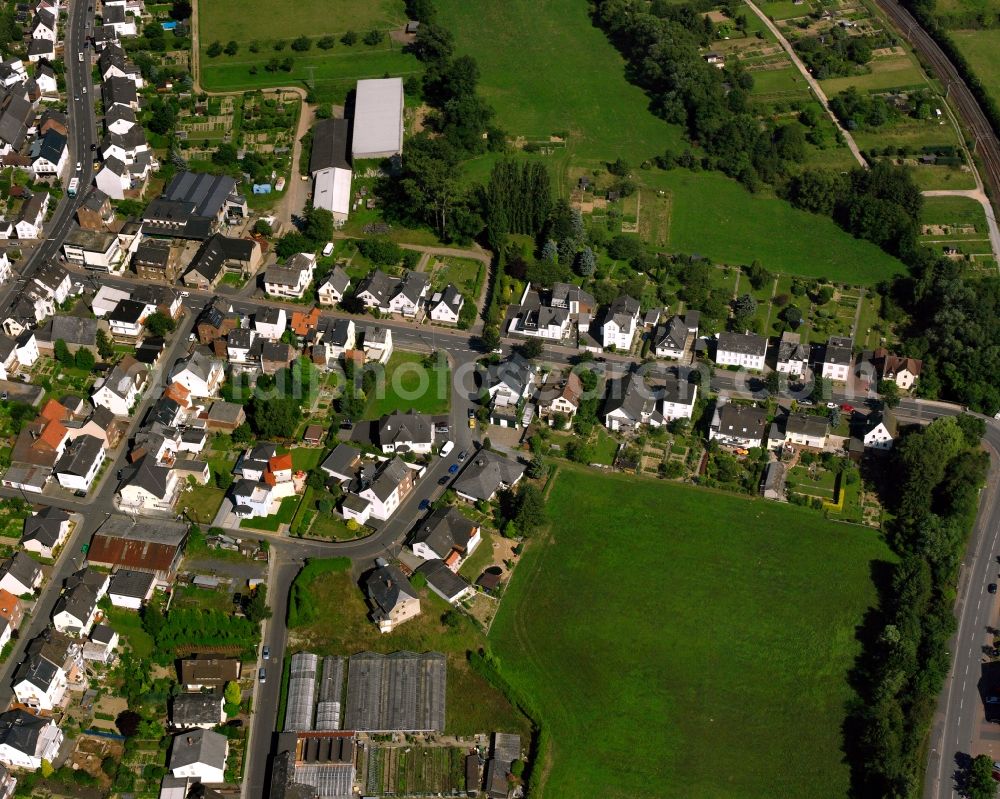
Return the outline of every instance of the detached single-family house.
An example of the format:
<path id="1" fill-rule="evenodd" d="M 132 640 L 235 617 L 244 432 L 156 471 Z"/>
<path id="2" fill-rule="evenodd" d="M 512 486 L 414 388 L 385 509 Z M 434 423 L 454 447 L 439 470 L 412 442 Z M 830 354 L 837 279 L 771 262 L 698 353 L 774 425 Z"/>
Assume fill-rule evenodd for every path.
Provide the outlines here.
<path id="1" fill-rule="evenodd" d="M 194 729 L 175 736 L 172 743 L 168 764 L 168 768 L 174 777 L 191 779 L 208 784 L 217 784 L 225 782 L 225 768 L 228 755 L 228 738 L 212 730 Z"/>
<path id="2" fill-rule="evenodd" d="M 615 299 L 608 308 L 601 326 L 602 332 L 602 344 L 604 348 L 614 347 L 618 350 L 626 352 L 630 350 L 637 330 L 640 310 L 640 305 L 638 301 L 628 296 L 622 296 Z"/>
<path id="3" fill-rule="evenodd" d="M 784 430 L 784 443 L 819 449 L 825 448 L 829 433 L 829 422 L 826 417 L 799 413 L 792 413 L 785 419 Z"/>
<path id="4" fill-rule="evenodd" d="M 82 656 L 85 661 L 97 662 L 106 665 L 111 662 L 119 641 L 119 634 L 106 624 L 97 624 L 92 629 L 89 639 L 84 645 L 82 651 Z"/>
<path id="5" fill-rule="evenodd" d="M 656 407 L 656 399 L 654 390 L 646 384 L 641 374 L 631 373 L 619 379 L 609 381 L 608 394 L 604 408 L 605 427 L 615 431 L 631 431 L 644 424 L 656 427 L 662 426 L 664 420 Z"/>
<path id="6" fill-rule="evenodd" d="M 117 416 L 127 416 L 147 383 L 149 375 L 147 367 L 131 356 L 125 356 L 112 370 L 108 376 L 97 384 L 97 388 L 92 395 L 92 401 L 95 406 L 105 407 Z"/>
<path id="7" fill-rule="evenodd" d="M 32 594 L 41 584 L 43 576 L 40 566 L 33 558 L 23 552 L 15 552 L 13 556 L 4 561 L 0 566 L 0 588 L 18 597 Z"/>
<path id="8" fill-rule="evenodd" d="M 536 369 L 530 362 L 518 353 L 514 353 L 506 360 L 487 367 L 485 378 L 485 387 L 493 406 L 503 408 L 517 405 L 530 397 L 535 386 L 536 376 Z"/>
<path id="9" fill-rule="evenodd" d="M 154 458 L 147 455 L 140 460 L 130 474 L 126 475 L 118 490 L 118 503 L 121 510 L 165 512 L 171 511 L 176 500 L 180 486 L 177 472 L 156 462 Z"/>
<path id="10" fill-rule="evenodd" d="M 399 625 L 419 615 L 420 611 L 420 601 L 415 590 L 398 567 L 389 564 L 380 558 L 376 560 L 376 567 L 364 580 L 365 593 L 372 610 L 372 619 L 383 634 L 391 632 Z"/>
<path id="11" fill-rule="evenodd" d="M 661 392 L 661 401 L 660 412 L 665 423 L 678 419 L 691 419 L 697 396 L 698 386 L 684 378 L 672 375 L 667 375 Z"/>
<path id="12" fill-rule="evenodd" d="M 264 286 L 266 294 L 277 297 L 303 298 L 313 279 L 316 260 L 315 254 L 299 253 L 291 257 L 286 265 L 278 265 L 267 268 L 264 275 Z"/>
<path id="13" fill-rule="evenodd" d="M 51 506 L 46 506 L 41 510 L 25 519 L 21 541 L 21 545 L 24 550 L 36 553 L 42 557 L 52 558 L 55 550 L 64 543 L 70 531 L 71 521 L 69 516 L 64 510 Z"/>
<path id="14" fill-rule="evenodd" d="M 36 178 L 57 176 L 62 173 L 68 159 L 67 137 L 55 130 L 49 130 L 46 134 L 32 143 L 30 153 L 32 171 Z"/>
<path id="15" fill-rule="evenodd" d="M 767 346 L 767 339 L 762 336 L 748 332 L 742 333 L 722 332 L 717 335 L 716 358 L 716 363 L 723 366 L 735 366 L 744 368 L 749 370 L 760 371 L 764 369 Z"/>
<path id="16" fill-rule="evenodd" d="M 0 763 L 7 767 L 36 771 L 41 768 L 42 761 L 53 762 L 57 757 L 63 741 L 63 734 L 52 718 L 36 716 L 21 709 L 13 709 L 0 714 Z"/>
<path id="17" fill-rule="evenodd" d="M 108 595 L 113 605 L 133 610 L 138 610 L 151 598 L 156 583 L 155 574 L 148 572 L 143 572 L 126 569 L 119 569 L 112 576 L 108 590 Z"/>
<path id="18" fill-rule="evenodd" d="M 339 360 L 349 350 L 354 350 L 356 343 L 356 328 L 352 319 L 324 319 L 317 330 L 312 350 L 313 362 L 323 367 L 329 368 Z"/>
<path id="19" fill-rule="evenodd" d="M 565 417 L 567 426 L 578 411 L 584 391 L 580 378 L 576 373 L 571 371 L 564 378 L 551 371 L 539 391 L 537 402 L 540 416 L 548 420 L 549 425 L 553 426 L 554 420 L 558 416 Z"/>
<path id="20" fill-rule="evenodd" d="M 40 237 L 48 207 L 50 194 L 45 191 L 39 191 L 32 195 L 23 206 L 18 220 L 15 225 L 16 234 L 18 239 L 32 240 Z"/>
<path id="21" fill-rule="evenodd" d="M 195 692 L 210 689 L 221 691 L 227 682 L 239 680 L 241 672 L 241 660 L 234 658 L 217 657 L 209 655 L 195 655 L 181 660 L 179 664 L 179 681 L 185 690 Z"/>
<path id="22" fill-rule="evenodd" d="M 874 351 L 872 360 L 880 381 L 888 380 L 895 382 L 900 389 L 906 391 L 910 390 L 919 378 L 922 370 L 922 360 L 896 355 L 883 348 L 879 348 Z"/>
<path id="23" fill-rule="evenodd" d="M 390 300 L 400 280 L 390 276 L 380 270 L 375 269 L 358 284 L 355 297 L 366 308 L 388 311 Z"/>
<path id="24" fill-rule="evenodd" d="M 694 341 L 697 337 L 700 318 L 700 314 L 695 311 L 690 311 L 683 317 L 675 315 L 655 328 L 652 339 L 652 348 L 656 357 L 677 360 L 684 359 L 691 352 Z"/>
<path id="25" fill-rule="evenodd" d="M 709 435 L 711 440 L 717 440 L 724 444 L 748 448 L 761 447 L 766 433 L 767 415 L 765 409 L 744 405 L 736 405 L 727 402 L 721 405 L 717 403 L 710 428 Z"/>
<path id="26" fill-rule="evenodd" d="M 350 277 L 343 268 L 337 264 L 327 275 L 320 284 L 317 291 L 320 305 L 331 307 L 341 302 L 346 295 L 351 283 Z"/>
<path id="27" fill-rule="evenodd" d="M 225 721 L 224 697 L 220 694 L 186 693 L 175 696 L 171 701 L 170 724 L 173 728 L 182 730 L 193 729 L 202 729 L 209 730 Z"/>
<path id="28" fill-rule="evenodd" d="M 397 456 L 380 464 L 374 478 L 360 486 L 356 494 L 349 494 L 345 499 L 344 512 L 345 518 L 353 518 L 363 525 L 371 518 L 382 520 L 388 519 L 413 489 L 416 472 Z M 359 509 L 346 501 L 350 499 L 360 499 L 365 505 L 364 509 Z"/>
<path id="29" fill-rule="evenodd" d="M 804 374 L 808 365 L 809 355 L 808 347 L 802 344 L 800 334 L 785 330 L 780 337 L 776 362 L 776 371 L 796 378 Z"/>
<path id="30" fill-rule="evenodd" d="M 226 348 L 228 360 L 232 365 L 242 367 L 259 366 L 259 345 L 255 348 L 257 337 L 256 331 L 252 328 L 235 328 L 226 337 Z"/>
<path id="31" fill-rule="evenodd" d="M 469 519 L 454 507 L 444 507 L 433 511 L 417 528 L 410 540 L 410 547 L 415 555 L 425 560 L 440 559 L 454 573 L 466 558 L 471 555 L 481 542 L 480 526 Z"/>
<path id="32" fill-rule="evenodd" d="M 177 363 L 171 373 L 171 380 L 183 386 L 195 397 L 209 397 L 215 395 L 226 377 L 223 362 L 200 350 L 196 350 L 188 358 Z"/>
<path id="33" fill-rule="evenodd" d="M 68 686 L 67 676 L 61 665 L 53 662 L 39 653 L 34 653 L 26 656 L 15 670 L 11 682 L 17 702 L 34 710 L 51 712 L 60 704 L 65 696 Z"/>
<path id="34" fill-rule="evenodd" d="M 125 299 L 120 301 L 113 311 L 107 317 L 111 332 L 115 337 L 134 339 L 138 338 L 141 334 L 146 313 L 146 309 L 143 303 L 130 299 Z"/>
<path id="35" fill-rule="evenodd" d="M 469 460 L 452 485 L 458 496 L 468 502 L 492 501 L 499 491 L 511 488 L 519 482 L 525 471 L 524 466 L 497 453 L 480 448 Z"/>
<path id="36" fill-rule="evenodd" d="M 65 449 L 63 455 L 56 463 L 53 470 L 60 485 L 69 490 L 79 492 L 89 491 L 106 458 L 105 441 L 95 436 L 86 434 L 73 439 Z"/>
<path id="37" fill-rule="evenodd" d="M 416 569 L 416 573 L 422 574 L 426 578 L 428 586 L 431 590 L 447 602 L 454 605 L 463 600 L 474 596 L 475 588 L 466 580 L 450 568 L 445 562 L 437 558 L 426 560 Z"/>
<path id="38" fill-rule="evenodd" d="M 448 284 L 443 291 L 434 294 L 429 303 L 430 318 L 434 321 L 450 324 L 458 324 L 460 313 L 465 301 L 463 296 L 454 285 Z"/>
<path id="39" fill-rule="evenodd" d="M 98 603 L 107 588 L 109 577 L 105 574 L 91 570 L 85 570 L 86 572 L 60 595 L 55 604 L 52 615 L 53 628 L 62 633 L 84 637 L 89 634 L 99 612 Z"/>
<path id="40" fill-rule="evenodd" d="M 384 454 L 412 452 L 418 454 L 430 454 L 434 440 L 434 427 L 432 418 L 428 415 L 411 411 L 404 413 L 396 412 L 382 416 L 377 423 L 376 433 L 379 446 Z"/>
<path id="41" fill-rule="evenodd" d="M 853 359 L 852 346 L 854 341 L 849 337 L 831 336 L 826 345 L 823 358 L 821 376 L 834 382 L 844 382 L 848 380 Z"/>
<path id="42" fill-rule="evenodd" d="M 389 328 L 378 326 L 366 326 L 364 329 L 362 343 L 365 362 L 375 362 L 383 364 L 387 364 L 393 352 L 393 342 L 392 333 Z"/>
<path id="43" fill-rule="evenodd" d="M 891 449 L 898 434 L 898 427 L 895 415 L 891 409 L 886 408 L 879 412 L 871 412 L 866 419 L 865 430 L 863 437 L 864 448 L 882 451 Z"/>

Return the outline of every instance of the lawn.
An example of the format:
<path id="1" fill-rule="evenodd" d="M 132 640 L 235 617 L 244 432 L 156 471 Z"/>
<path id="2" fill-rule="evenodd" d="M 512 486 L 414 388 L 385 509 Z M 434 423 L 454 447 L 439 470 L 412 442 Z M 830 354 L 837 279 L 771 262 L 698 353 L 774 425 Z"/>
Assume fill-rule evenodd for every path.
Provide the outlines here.
<path id="1" fill-rule="evenodd" d="M 140 658 L 148 658 L 153 654 L 154 642 L 152 638 L 144 629 L 138 613 L 120 608 L 112 607 L 107 612 L 108 623 L 124 640 L 128 642 L 135 654 Z"/>
<path id="2" fill-rule="evenodd" d="M 582 797 L 772 797 L 776 796 L 843 797 L 849 793 L 849 773 L 841 752 L 844 705 L 852 697 L 846 676 L 858 651 L 854 630 L 876 598 L 870 575 L 871 561 L 889 557 L 888 550 L 872 532 L 829 523 L 807 510 L 672 484 L 563 466 L 547 503 L 553 535 L 529 546 L 490 633 L 491 648 L 512 685 L 529 696 L 551 737 L 551 758 L 541 796 L 547 799 Z"/>
<path id="3" fill-rule="evenodd" d="M 982 206 L 973 199 L 963 197 L 941 196 L 941 197 L 924 197 L 920 222 L 924 224 L 959 226 L 972 225 L 983 235 L 987 235 L 987 231 L 985 213 Z"/>
<path id="4" fill-rule="evenodd" d="M 340 34 L 352 29 L 361 34 L 373 28 L 384 29 L 399 28 L 406 20 L 403 0 L 302 0 L 292 5 L 286 0 L 255 0 L 251 13 L 235 13 L 230 0 L 199 0 L 198 6 L 200 39 L 204 42 L 236 40 L 240 45 L 254 40 L 271 41 L 278 38 L 289 39 L 302 35 L 316 37 L 326 34 Z M 339 41 L 332 52 L 336 52 L 338 47 L 348 50 Z"/>
<path id="5" fill-rule="evenodd" d="M 301 497 L 298 495 L 282 498 L 279 510 L 270 516 L 245 519 L 240 522 L 240 527 L 246 529 L 253 529 L 276 532 L 282 524 L 290 524 L 294 516 Z"/>
<path id="6" fill-rule="evenodd" d="M 1000 46 L 1000 29 L 995 28 L 986 30 L 972 30 L 950 31 L 950 36 L 958 48 L 966 58 L 989 93 L 995 101 L 1000 102 L 1000 72 L 997 68 L 996 54 Z"/>
<path id="7" fill-rule="evenodd" d="M 459 54 L 473 54 L 480 68 L 482 93 L 496 110 L 498 123 L 512 135 L 547 142 L 550 136 L 568 134 L 567 145 L 576 160 L 595 165 L 622 157 L 636 164 L 665 150 L 682 148 L 682 129 L 659 120 L 648 111 L 648 101 L 641 89 L 627 82 L 622 58 L 589 18 L 587 4 L 576 0 L 507 0 L 501 3 L 490 0 L 437 0 L 439 21 L 454 34 Z"/>
<path id="8" fill-rule="evenodd" d="M 910 172 L 917 186 L 922 190 L 947 189 L 976 189 L 975 179 L 968 170 L 949 166 L 927 165 L 910 167 Z"/>
<path id="9" fill-rule="evenodd" d="M 454 257 L 447 257 L 442 259 L 435 259 L 431 265 L 434 269 L 432 280 L 432 286 L 435 291 L 441 290 L 450 283 L 454 285 L 463 294 L 467 297 L 477 299 L 481 284 L 481 279 L 485 269 L 483 263 L 478 260 Z"/>
<path id="10" fill-rule="evenodd" d="M 862 285 L 871 285 L 907 270 L 902 263 L 869 242 L 854 238 L 842 230 L 829 218 L 800 211 L 783 200 L 753 196 L 735 181 L 717 173 L 675 170 L 643 173 L 644 182 L 654 187 L 670 191 L 673 195 L 669 242 L 673 250 L 690 254 L 696 253 L 720 261 L 735 264 L 747 264 L 757 258 L 768 270 L 807 277 L 825 277 L 834 281 Z"/>
<path id="11" fill-rule="evenodd" d="M 825 93 L 830 97 L 852 86 L 862 92 L 871 91 L 880 91 L 893 88 L 927 88 L 927 82 L 917 63 L 908 54 L 874 59 L 871 63 L 871 72 L 867 74 L 827 79 L 820 82 Z"/>
<path id="12" fill-rule="evenodd" d="M 385 367 L 385 380 L 377 384 L 364 415 L 364 419 L 377 419 L 386 414 L 413 409 L 419 412 L 431 414 L 440 414 L 448 412 L 450 393 L 450 370 L 446 364 L 429 369 L 423 366 L 424 355 L 396 350 Z"/>
<path id="13" fill-rule="evenodd" d="M 348 655 L 363 651 L 387 653 L 402 650 L 418 652 L 439 651 L 448 656 L 446 732 L 461 735 L 497 730 L 521 733 L 526 741 L 530 731 L 528 721 L 512 707 L 500 692 L 471 670 L 465 654 L 484 645 L 483 635 L 469 618 L 463 615 L 458 626 L 451 627 L 442 623 L 441 618 L 451 607 L 427 588 L 419 589 L 421 614 L 387 634 L 382 634 L 368 619 L 368 610 L 361 592 L 350 572 L 329 572 L 312 581 L 310 592 L 314 606 L 323 610 L 313 622 L 290 630 L 289 647 L 291 651 L 309 651 L 324 655 L 329 654 Z"/>

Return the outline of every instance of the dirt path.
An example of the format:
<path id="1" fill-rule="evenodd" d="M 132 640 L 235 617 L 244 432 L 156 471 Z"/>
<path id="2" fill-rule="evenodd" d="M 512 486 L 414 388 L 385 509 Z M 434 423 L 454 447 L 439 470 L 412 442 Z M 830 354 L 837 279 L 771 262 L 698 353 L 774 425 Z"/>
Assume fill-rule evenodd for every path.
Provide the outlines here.
<path id="1" fill-rule="evenodd" d="M 856 337 L 859 325 L 862 308 L 865 297 L 866 291 L 864 287 L 861 287 L 851 331 L 852 340 Z"/>
<path id="2" fill-rule="evenodd" d="M 828 115 L 842 135 L 856 160 L 863 168 L 869 168 L 851 134 L 843 128 L 836 116 L 831 110 L 826 96 L 819 84 L 811 75 L 803 62 L 799 59 L 792 46 L 773 22 L 769 19 L 765 13 L 750 0 L 746 0 L 746 5 L 756 14 L 778 41 L 796 67 L 800 72 Z"/>

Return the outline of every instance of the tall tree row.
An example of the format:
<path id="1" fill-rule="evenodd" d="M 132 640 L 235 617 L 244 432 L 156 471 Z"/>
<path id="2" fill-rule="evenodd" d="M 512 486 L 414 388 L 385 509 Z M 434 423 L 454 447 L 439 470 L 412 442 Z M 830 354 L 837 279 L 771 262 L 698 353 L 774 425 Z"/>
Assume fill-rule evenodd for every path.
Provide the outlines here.
<path id="1" fill-rule="evenodd" d="M 503 159 L 494 166 L 488 183 L 483 192 L 483 204 L 488 235 L 492 246 L 496 247 L 508 233 L 531 235 L 537 234 L 546 222 L 552 207 L 551 189 L 548 171 L 544 165 L 536 162 L 518 163 L 511 159 Z"/>

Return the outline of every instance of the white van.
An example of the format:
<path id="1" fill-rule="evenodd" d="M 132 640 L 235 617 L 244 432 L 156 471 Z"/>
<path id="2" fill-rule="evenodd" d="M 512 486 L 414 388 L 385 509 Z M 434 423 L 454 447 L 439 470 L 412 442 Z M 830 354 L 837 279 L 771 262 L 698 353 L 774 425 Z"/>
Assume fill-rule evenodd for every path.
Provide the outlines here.
<path id="1" fill-rule="evenodd" d="M 439 453 L 441 457 L 446 457 L 453 450 L 454 446 L 454 441 L 449 440 L 442 446 Z"/>
<path id="2" fill-rule="evenodd" d="M 332 253 L 334 249 L 334 242 L 328 242 L 323 249 L 322 254 L 325 257 L 329 257 Z"/>

